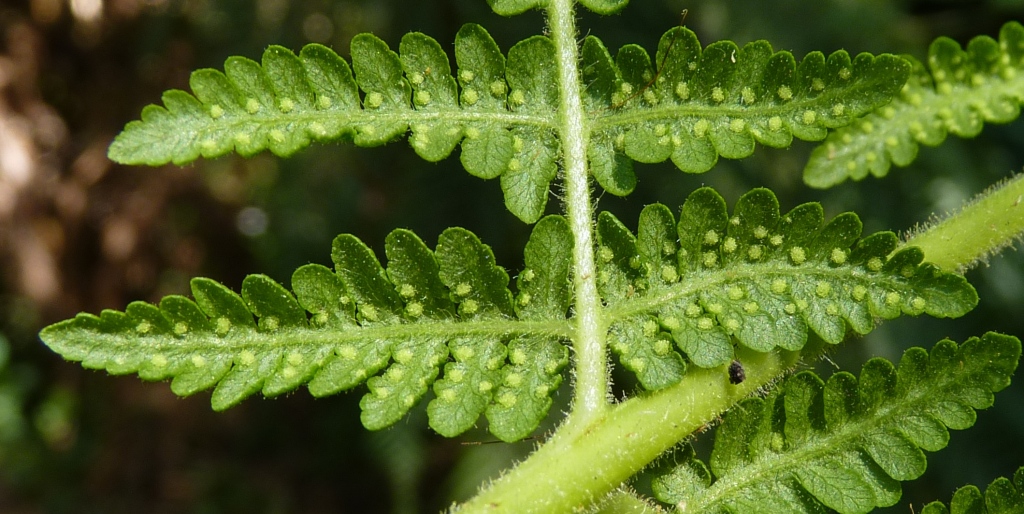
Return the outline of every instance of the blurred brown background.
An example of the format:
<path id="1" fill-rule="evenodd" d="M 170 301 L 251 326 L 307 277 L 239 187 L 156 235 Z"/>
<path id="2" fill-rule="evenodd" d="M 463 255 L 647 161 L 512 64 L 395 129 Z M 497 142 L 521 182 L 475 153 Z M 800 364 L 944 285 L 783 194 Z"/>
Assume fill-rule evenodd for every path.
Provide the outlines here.
<path id="1" fill-rule="evenodd" d="M 41 327 L 81 312 L 123 307 L 132 300 L 157 301 L 166 294 L 187 294 L 190 277 L 207 275 L 237 289 L 246 273 L 263 272 L 285 283 L 295 267 L 310 262 L 328 263 L 331 238 L 351 231 L 378 251 L 388 231 L 403 226 L 417 231 L 431 246 L 442 229 L 459 224 L 477 232 L 512 273 L 521 267 L 521 249 L 530 230 L 504 210 L 499 185 L 467 176 L 454 157 L 436 165 L 420 162 L 404 141 L 371 150 L 342 145 L 315 146 L 284 162 L 270 155 L 201 161 L 186 167 L 130 168 L 112 164 L 104 155 L 111 138 L 167 88 L 187 89 L 190 70 L 220 66 L 228 55 L 258 56 L 272 42 L 297 50 L 310 41 L 325 43 L 347 56 L 349 39 L 358 32 L 373 32 L 395 47 L 403 32 L 423 31 L 449 49 L 459 26 L 470 21 L 485 25 L 503 49 L 543 29 L 539 12 L 509 19 L 491 14 L 484 0 L 317 0 L 297 3 L 283 0 L 1 0 L 0 5 L 0 477 L 0 513 L 430 512 L 470 495 L 478 483 L 530 449 L 532 443 L 468 445 L 429 433 L 421 409 L 389 431 L 368 434 L 358 423 L 358 392 L 315 401 L 303 390 L 279 399 L 252 398 L 226 413 L 212 413 L 207 393 L 180 400 L 164 385 L 84 370 L 51 354 L 35 337 Z M 977 34 L 996 35 L 1003 22 L 1024 17 L 1022 0 L 738 0 L 726 1 L 636 0 L 622 15 L 602 18 L 581 12 L 581 30 L 601 37 L 611 49 L 633 41 L 651 49 L 684 7 L 701 41 L 766 39 L 799 57 L 814 49 L 911 53 L 921 58 L 933 37 L 946 34 L 962 42 Z M 788 150 L 762 150 L 741 162 L 722 161 L 709 175 L 685 176 L 669 165 L 637 166 L 641 186 L 626 200 L 603 195 L 599 207 L 613 210 L 631 227 L 642 205 L 658 200 L 675 208 L 690 190 L 706 183 L 719 188 L 730 202 L 749 188 L 764 185 L 777 191 L 784 210 L 809 199 L 823 202 L 829 214 L 856 209 L 870 230 L 903 230 L 951 208 L 1024 165 L 1024 125 L 988 127 L 979 139 L 925 150 L 910 169 L 895 169 L 889 177 L 817 192 L 802 186 L 799 174 L 811 145 L 798 143 Z M 846 347 L 833 359 L 855 371 L 868 355 L 897 358 L 903 348 L 951 336 L 958 340 L 993 329 L 1024 336 L 1020 314 L 1024 291 L 1024 261 L 1014 250 L 969 275 L 983 297 L 981 307 L 962 321 L 899 320 Z M 936 455 L 925 478 L 908 485 L 902 506 L 948 497 L 953 488 L 971 480 L 981 485 L 1024 464 L 1024 450 L 1016 442 L 1024 431 L 1024 395 L 1016 384 L 997 397 L 997 409 L 981 414 L 977 430 L 954 434 L 950 448 Z M 616 374 L 617 386 L 632 391 L 631 377 Z M 464 441 L 491 440 L 482 432 L 467 435 Z"/>

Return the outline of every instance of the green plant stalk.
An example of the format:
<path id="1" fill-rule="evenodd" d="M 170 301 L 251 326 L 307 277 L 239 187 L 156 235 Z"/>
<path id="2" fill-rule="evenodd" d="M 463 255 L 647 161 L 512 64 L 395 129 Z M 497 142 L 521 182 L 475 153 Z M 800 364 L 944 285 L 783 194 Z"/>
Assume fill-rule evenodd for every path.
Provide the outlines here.
<path id="1" fill-rule="evenodd" d="M 905 245 L 919 246 L 923 251 L 926 260 L 935 264 L 944 270 L 962 272 L 977 265 L 1024 236 L 1024 175 L 1018 175 L 1001 184 L 993 187 L 963 207 L 960 211 L 933 225 L 912 235 Z"/>
<path id="2" fill-rule="evenodd" d="M 583 107 L 578 64 L 579 60 L 576 34 L 574 0 L 553 0 L 547 10 L 550 31 L 556 50 L 556 63 L 559 70 L 559 85 L 560 105 L 558 119 L 558 133 L 562 147 L 565 191 L 565 207 L 574 239 L 573 264 L 575 336 L 573 340 L 575 369 L 574 400 L 571 414 L 565 423 L 570 427 L 586 422 L 605 411 L 608 405 L 606 327 L 602 321 L 601 303 L 596 284 L 596 269 L 594 256 L 592 204 L 586 153 L 590 134 Z"/>
<path id="3" fill-rule="evenodd" d="M 624 487 L 613 492 L 603 501 L 594 514 L 650 514 L 663 513 L 660 507 L 656 507 L 652 501 L 648 502 L 642 499 L 628 487 Z"/>
<path id="4" fill-rule="evenodd" d="M 774 379 L 795 363 L 798 354 L 743 354 L 751 369 L 750 377 L 741 385 L 730 385 L 724 367 L 689 372 L 678 385 L 653 394 L 637 397 L 610 408 L 607 402 L 607 353 L 605 341 L 606 326 L 597 289 L 593 249 L 593 222 L 586 151 L 589 134 L 582 105 L 572 0 L 553 0 L 548 9 L 548 23 L 556 49 L 560 88 L 559 135 L 563 151 L 567 213 L 575 240 L 573 257 L 576 333 L 574 338 L 575 390 L 573 409 L 563 426 L 542 446 L 525 461 L 461 507 L 458 512 L 565 512 L 587 507 L 615 489 L 673 445 L 709 423 L 737 401 Z"/>
<path id="5" fill-rule="evenodd" d="M 655 393 L 637 396 L 615 406 L 580 430 L 558 432 L 525 461 L 458 509 L 460 513 L 548 512 L 553 513 L 571 512 L 586 508 L 614 490 L 664 452 L 717 418 L 741 399 L 767 385 L 793 367 L 800 357 L 801 352 L 779 352 L 759 353 L 738 347 L 737 352 L 748 372 L 746 380 L 738 385 L 730 384 L 725 366 L 707 369 L 691 369 L 678 384 Z"/>

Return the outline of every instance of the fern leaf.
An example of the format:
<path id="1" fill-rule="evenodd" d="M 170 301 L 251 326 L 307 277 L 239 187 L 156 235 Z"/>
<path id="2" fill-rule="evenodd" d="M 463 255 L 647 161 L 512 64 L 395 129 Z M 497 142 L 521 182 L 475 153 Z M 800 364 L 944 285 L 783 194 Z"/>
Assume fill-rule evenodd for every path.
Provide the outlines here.
<path id="1" fill-rule="evenodd" d="M 141 120 L 129 123 L 109 148 L 110 159 L 127 164 L 183 164 L 201 157 L 217 157 L 233 151 L 246 156 L 266 150 L 285 157 L 317 141 L 351 140 L 360 146 L 379 146 L 410 132 L 409 143 L 420 156 L 432 162 L 445 158 L 462 142 L 461 160 L 469 173 L 486 179 L 500 176 L 510 210 L 525 221 L 533 223 L 545 212 L 548 185 L 555 175 L 558 147 L 552 131 L 556 98 L 553 47 L 549 39 L 535 36 L 512 47 L 507 62 L 490 35 L 478 25 L 465 25 L 456 37 L 458 81 L 452 75 L 448 57 L 436 41 L 418 32 L 404 35 L 397 55 L 383 41 L 370 34 L 358 34 L 351 43 L 352 65 L 321 44 L 306 45 L 298 56 L 281 46 L 269 46 L 260 64 L 242 57 L 229 57 L 222 72 L 208 68 L 194 72 L 189 80 L 193 95 L 175 89 L 164 94 L 164 107 L 150 105 L 143 110 Z"/>
<path id="2" fill-rule="evenodd" d="M 566 317 L 569 300 L 568 275 L 572 238 L 565 218 L 554 216 L 539 221 L 527 246 L 526 266 L 516 298 L 508 289 L 509 275 L 495 263 L 490 249 L 465 229 L 447 229 L 432 252 L 413 232 L 396 230 L 386 238 L 387 270 L 368 247 L 350 234 L 337 237 L 332 248 L 335 270 L 314 263 L 297 269 L 292 278 L 292 293 L 265 275 L 247 276 L 239 295 L 211 279 L 192 280 L 193 299 L 168 295 L 158 306 L 135 301 L 122 312 L 107 310 L 98 315 L 84 314 L 43 329 L 41 337 L 53 350 L 87 368 L 104 369 L 113 374 L 136 373 L 145 380 L 171 379 L 174 393 L 186 396 L 214 386 L 211 403 L 215 411 L 230 408 L 258 391 L 269 397 L 286 393 L 306 383 L 313 396 L 327 396 L 366 383 L 369 391 L 361 400 L 363 425 L 378 430 L 399 421 L 433 386 L 437 396 L 428 407 L 431 428 L 451 437 L 471 428 L 484 413 L 495 436 L 510 441 L 527 436 L 546 415 L 569 355 L 563 343 L 570 329 Z"/>
<path id="3" fill-rule="evenodd" d="M 208 68 L 194 72 L 190 80 L 191 94 L 174 89 L 163 94 L 163 106 L 147 105 L 140 120 L 129 123 L 109 148 L 110 159 L 127 164 L 180 164 L 235 152 L 247 156 L 266 150 L 285 157 L 315 142 L 351 140 L 358 146 L 380 146 L 409 132 L 409 145 L 427 161 L 443 160 L 461 143 L 460 161 L 468 172 L 483 179 L 499 177 L 509 211 L 532 224 L 544 214 L 550 183 L 556 176 L 560 149 L 554 130 L 557 123 L 558 92 L 553 42 L 538 35 L 512 46 L 507 61 L 487 31 L 471 23 L 460 30 L 454 43 L 458 72 L 453 78 L 448 58 L 438 42 L 418 32 L 404 35 L 397 54 L 373 34 L 359 34 L 351 41 L 352 65 L 323 45 L 309 44 L 297 56 L 283 47 L 269 46 L 260 63 L 241 57 L 229 57 L 222 72 Z M 827 129 L 845 125 L 857 116 L 888 102 L 905 80 L 908 66 L 899 57 L 883 56 L 811 53 L 798 65 L 788 52 L 775 52 L 764 40 L 739 48 L 727 40 L 702 48 L 692 31 L 678 27 L 664 34 L 659 47 L 657 80 L 647 86 L 654 74 L 647 52 L 634 44 L 620 49 L 614 62 L 599 39 L 587 37 L 582 50 L 588 102 L 593 126 L 589 157 L 596 180 L 612 194 L 627 195 L 636 184 L 630 161 L 656 162 L 671 158 L 685 172 L 702 172 L 710 169 L 719 156 L 742 158 L 751 154 L 755 141 L 778 147 L 789 145 L 793 136 L 810 140 L 824 139 Z M 492 5 L 511 12 L 545 5 L 533 0 L 494 1 Z M 626 4 L 621 0 L 592 0 L 585 5 L 598 12 L 613 12 Z"/>
<path id="4" fill-rule="evenodd" d="M 548 7 L 549 0 L 488 0 L 488 3 L 495 13 L 505 16 L 510 16 L 520 14 L 531 9 L 542 9 Z M 595 13 L 607 15 L 616 13 L 622 9 L 628 4 L 628 0 L 580 0 L 580 3 Z"/>
<path id="5" fill-rule="evenodd" d="M 714 167 L 719 155 L 733 159 L 751 156 L 756 142 L 773 147 L 787 147 L 794 137 L 805 140 L 822 140 L 829 129 L 846 125 L 861 115 L 889 102 L 906 80 L 910 67 L 898 56 L 861 54 L 852 59 L 844 50 L 825 56 L 818 51 L 807 55 L 798 65 L 790 52 L 775 52 L 767 41 L 756 41 L 740 47 L 729 41 L 716 42 L 703 48 L 693 32 L 681 26 L 667 31 L 660 41 L 657 57 L 658 71 L 652 69 L 651 59 L 643 48 L 632 44 L 619 49 L 614 62 L 599 40 L 589 36 L 582 45 L 583 73 L 590 108 L 597 113 L 590 156 L 593 173 L 604 188 L 615 194 L 629 193 L 635 180 L 627 165 L 614 157 L 620 153 L 646 164 L 670 159 L 683 171 L 700 174 Z"/>
<path id="6" fill-rule="evenodd" d="M 517 278 L 519 294 L 515 305 L 518 316 L 524 319 L 535 320 L 561 320 L 566 318 L 570 297 L 570 282 L 566 270 L 570 269 L 572 256 L 573 238 L 568 226 L 561 217 L 545 217 L 534 228 L 524 250 L 524 269 Z"/>
<path id="7" fill-rule="evenodd" d="M 783 386 L 769 397 L 744 400 L 728 414 L 717 432 L 709 468 L 691 456 L 671 473 L 655 480 L 655 492 L 661 500 L 679 505 L 681 512 L 807 513 L 824 511 L 825 507 L 843 513 L 860 513 L 895 504 L 901 495 L 899 482 L 921 476 L 927 463 L 922 450 L 935 451 L 947 446 L 949 429 L 964 429 L 974 424 L 976 410 L 990 407 L 995 393 L 1008 386 L 1022 352 L 1019 339 L 990 332 L 959 345 L 949 340 L 940 341 L 931 352 L 916 347 L 905 352 L 898 369 L 884 359 L 873 359 L 864 366 L 859 379 L 843 371 L 824 382 L 812 372 L 802 372 L 786 380 Z"/>
<path id="8" fill-rule="evenodd" d="M 592 11 L 599 14 L 608 15 L 616 13 L 624 8 L 628 4 L 628 0 L 580 0 L 580 3 Z"/>
<path id="9" fill-rule="evenodd" d="M 656 204 L 643 209 L 636 238 L 613 216 L 603 211 L 598 218 L 598 285 L 611 319 L 610 343 L 628 368 L 637 373 L 645 387 L 659 388 L 675 382 L 682 373 L 682 362 L 667 341 L 674 341 L 690 362 L 702 368 L 727 364 L 733 359 L 733 341 L 762 353 L 777 348 L 796 350 L 802 348 L 811 329 L 831 345 L 844 340 L 848 327 L 861 335 L 874 329 L 876 319 L 892 319 L 902 314 L 956 317 L 968 312 L 978 301 L 975 291 L 962 276 L 946 273 L 923 261 L 921 251 L 911 247 L 895 252 L 898 238 L 888 231 L 861 238 L 861 221 L 852 213 L 841 214 L 825 224 L 820 204 L 804 204 L 781 216 L 775 195 L 765 189 L 755 189 L 740 197 L 731 216 L 721 196 L 709 187 L 692 192 L 681 208 L 678 224 L 666 206 Z"/>
<path id="10" fill-rule="evenodd" d="M 508 357 L 510 364 L 501 370 L 493 402 L 487 406 L 486 414 L 492 434 L 506 442 L 519 440 L 531 433 L 547 413 L 552 403 L 551 393 L 558 388 L 562 380 L 561 370 L 568 362 L 567 348 L 552 338 L 525 336 L 513 340 L 508 346 Z"/>
<path id="11" fill-rule="evenodd" d="M 549 125 L 529 125 L 521 123 L 512 127 L 512 148 L 514 155 L 507 163 L 507 168 L 501 177 L 501 184 L 509 210 L 524 220 L 536 220 L 542 215 L 547 201 L 549 184 L 556 177 L 559 146 Z M 554 45 L 548 37 L 535 36 L 516 44 L 510 49 L 506 69 L 506 77 L 510 90 L 507 102 L 514 114 L 545 119 L 557 112 L 559 99 L 558 95 Z"/>
<path id="12" fill-rule="evenodd" d="M 531 9 L 541 9 L 547 7 L 549 0 L 488 0 L 488 3 L 494 12 L 503 16 L 511 16 L 520 14 Z"/>
<path id="13" fill-rule="evenodd" d="M 919 144 L 936 146 L 943 142 L 949 133 L 966 138 L 975 137 L 982 129 L 984 123 L 1008 123 L 1018 117 L 1024 98 L 1024 28 L 1019 22 L 1009 22 L 1002 27 L 998 42 L 987 36 L 979 36 L 970 41 L 965 51 L 952 39 L 939 38 L 930 47 L 927 67 L 909 57 L 914 67 L 910 80 L 894 101 L 833 134 L 814 151 L 804 171 L 804 181 L 813 187 L 826 188 L 850 179 L 860 180 L 870 175 L 884 177 L 892 165 L 907 166 L 916 158 Z"/>
<path id="14" fill-rule="evenodd" d="M 979 514 L 1014 513 L 1024 511 L 1024 468 L 1019 468 L 1015 473 L 1012 481 L 1004 477 L 998 478 L 990 484 L 983 495 L 978 488 L 972 485 L 962 487 L 955 492 L 948 507 L 940 502 L 932 502 L 924 507 L 921 514 Z"/>
<path id="15" fill-rule="evenodd" d="M 671 336 L 661 330 L 656 319 L 650 316 L 637 316 L 614 324 L 609 335 L 612 351 L 617 354 L 622 365 L 637 376 L 641 386 L 648 390 L 658 390 L 679 382 L 686 370 L 686 365 L 679 353 L 674 350 Z"/>

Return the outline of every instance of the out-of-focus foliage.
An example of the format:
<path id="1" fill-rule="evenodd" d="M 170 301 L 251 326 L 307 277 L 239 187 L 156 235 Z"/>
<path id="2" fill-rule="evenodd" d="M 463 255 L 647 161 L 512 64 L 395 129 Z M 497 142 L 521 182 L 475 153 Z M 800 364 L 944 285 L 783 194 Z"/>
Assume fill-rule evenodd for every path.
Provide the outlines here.
<path id="1" fill-rule="evenodd" d="M 208 275 L 238 290 L 246 273 L 263 272 L 286 284 L 291 270 L 311 262 L 328 264 L 323 249 L 337 233 L 352 233 L 382 253 L 386 233 L 399 226 L 416 231 L 430 247 L 447 226 L 464 226 L 492 246 L 498 264 L 517 270 L 530 229 L 505 210 L 500 188 L 461 172 L 457 158 L 425 165 L 404 142 L 377 149 L 317 145 L 284 162 L 266 154 L 250 159 L 228 157 L 180 168 L 143 169 L 114 166 L 103 157 L 113 135 L 168 88 L 186 88 L 191 70 L 219 66 L 229 54 L 258 58 L 270 43 L 296 50 L 311 42 L 323 43 L 348 58 L 348 43 L 356 33 L 371 32 L 396 48 L 403 34 L 415 30 L 449 43 L 466 21 L 486 26 L 502 50 L 541 31 L 543 18 L 536 10 L 512 19 L 494 15 L 485 0 L 319 0 L 299 3 L 282 0 L 21 0 L 0 5 L 0 319 L 11 352 L 0 374 L 0 426 L 20 426 L 16 441 L 4 427 L 0 449 L 0 512 L 404 512 L 437 510 L 472 493 L 477 485 L 531 448 L 531 443 L 466 446 L 412 429 L 426 424 L 417 420 L 371 436 L 358 424 L 358 394 L 313 401 L 305 392 L 280 400 L 250 400 L 224 414 L 211 413 L 205 395 L 179 401 L 163 385 L 113 378 L 61 362 L 33 338 L 39 327 L 84 311 L 91 312 L 188 292 L 188 278 Z M 729 38 L 741 44 L 762 38 L 800 58 L 809 51 L 908 52 L 923 60 L 929 41 L 942 34 L 963 43 L 978 33 L 995 37 L 1004 21 L 1024 18 L 1021 0 L 655 0 L 638 3 L 609 18 L 581 10 L 581 26 L 613 48 L 636 42 L 653 55 L 660 35 L 677 23 L 681 9 L 690 9 L 685 23 L 703 42 Z M 760 149 L 743 161 L 722 161 L 708 174 L 686 177 L 669 163 L 636 166 L 637 189 L 627 200 L 604 195 L 598 206 L 633 221 L 645 204 L 682 198 L 705 183 L 718 189 L 731 206 L 744 191 L 761 185 L 773 189 L 784 206 L 819 200 L 831 216 L 850 209 L 861 214 L 867 232 L 906 227 L 949 209 L 1024 164 L 1024 124 L 1019 122 L 986 128 L 977 139 L 922 149 L 916 162 L 899 173 L 821 192 L 808 190 L 799 177 L 811 146 L 799 143 L 787 150 Z M 957 341 L 989 330 L 1024 334 L 1019 308 L 1024 302 L 1024 259 L 1011 251 L 967 277 L 979 289 L 980 307 L 958 323 L 928 324 L 909 319 L 890 323 L 831 358 L 853 370 L 871 354 L 896 359 L 906 347 L 948 337 Z M 944 498 L 964 483 L 984 484 L 1013 473 L 1024 460 L 1024 447 L 1005 443 L 1024 431 L 1024 397 L 1012 386 L 972 430 L 954 435 L 946 449 L 934 455 L 922 479 L 904 484 L 905 498 L 920 503 Z M 636 380 L 627 373 L 614 377 L 617 386 L 631 391 Z M 387 497 L 366 495 L 383 483 L 391 484 Z M 405 461 L 390 457 L 398 446 L 411 457 Z M 470 432 L 469 440 L 490 440 L 484 432 Z"/>
<path id="2" fill-rule="evenodd" d="M 24 375 L 19 377 L 17 372 L 10 365 L 10 344 L 6 338 L 0 333 L 0 469 L 6 470 L 7 479 L 16 473 L 18 465 L 26 459 L 26 449 L 25 440 L 31 428 L 30 424 L 23 411 L 23 406 L 28 389 Z"/>

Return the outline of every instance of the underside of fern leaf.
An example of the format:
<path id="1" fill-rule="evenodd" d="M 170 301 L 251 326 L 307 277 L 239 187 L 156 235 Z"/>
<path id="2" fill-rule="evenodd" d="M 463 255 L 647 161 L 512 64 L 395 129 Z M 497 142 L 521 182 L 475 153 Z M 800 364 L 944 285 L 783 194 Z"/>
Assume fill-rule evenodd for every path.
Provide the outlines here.
<path id="1" fill-rule="evenodd" d="M 266 150 L 285 157 L 317 141 L 351 141 L 360 146 L 378 146 L 409 133 L 409 143 L 424 160 L 443 160 L 461 143 L 460 161 L 469 173 L 487 179 L 499 177 L 509 211 L 532 224 L 543 215 L 561 151 L 556 133 L 559 103 L 553 41 L 540 35 L 517 43 L 505 57 L 485 29 L 471 23 L 461 29 L 454 42 L 457 71 L 453 77 L 448 57 L 438 42 L 418 32 L 405 35 L 396 54 L 378 37 L 361 33 L 351 41 L 352 65 L 323 45 L 309 44 L 297 56 L 284 47 L 270 46 L 259 63 L 242 57 L 229 57 L 222 72 L 207 68 L 191 74 L 191 94 L 175 89 L 163 94 L 163 106 L 147 105 L 141 119 L 129 123 L 109 148 L 110 159 L 127 164 L 180 164 L 235 152 L 247 156 Z M 604 189 L 623 196 L 636 185 L 630 159 L 655 163 L 670 158 L 685 172 L 705 172 L 721 157 L 749 157 L 756 142 L 776 147 L 787 147 L 794 137 L 812 141 L 824 138 L 828 129 L 844 126 L 860 115 L 889 102 L 906 80 L 908 65 L 892 55 L 809 54 L 798 65 L 790 52 L 775 52 L 765 40 L 739 47 L 725 40 L 703 48 L 692 31 L 678 26 L 663 36 L 658 53 L 659 71 L 653 70 L 647 53 L 635 44 L 621 48 L 614 62 L 600 40 L 588 36 L 582 50 L 589 118 L 593 127 L 589 158 L 593 174 Z M 593 0 L 594 9 L 618 9 L 624 2 Z M 508 4 L 528 8 L 538 2 L 512 2 Z"/>
<path id="2" fill-rule="evenodd" d="M 844 514 L 862 513 L 898 502 L 901 494 L 900 481 L 918 478 L 926 468 L 925 451 L 936 451 L 948 445 L 948 429 L 964 429 L 974 425 L 977 409 L 986 409 L 993 404 L 993 394 L 1008 386 L 1021 354 L 1020 340 L 992 332 L 959 345 L 944 339 L 929 352 L 915 347 L 906 352 L 897 368 L 884 359 L 873 359 L 863 367 L 859 379 L 846 372 L 838 372 L 825 382 L 812 372 L 803 372 L 790 378 L 769 397 L 744 400 L 728 413 L 717 431 L 709 468 L 690 453 L 672 472 L 655 480 L 655 492 L 661 500 L 677 505 L 681 512 L 724 513 L 816 513 L 831 509 Z M 1019 506 L 1019 493 L 1013 492 Z"/>
<path id="3" fill-rule="evenodd" d="M 428 407 L 431 427 L 449 437 L 470 429 L 484 413 L 492 433 L 507 442 L 527 436 L 545 416 L 567 360 L 568 268 L 573 239 L 562 217 L 547 217 L 537 224 L 525 251 L 526 269 L 520 274 L 517 297 L 508 290 L 509 275 L 495 264 L 491 250 L 468 231 L 450 228 L 441 234 L 434 252 L 410 231 L 396 230 L 386 238 L 387 269 L 383 269 L 371 250 L 356 238 L 342 234 L 333 243 L 334 271 L 316 264 L 300 267 L 291 278 L 294 294 L 263 274 L 246 277 L 240 295 L 209 279 L 192 280 L 193 300 L 169 295 L 156 306 L 142 302 L 131 303 L 124 312 L 106 310 L 99 316 L 84 314 L 43 329 L 41 339 L 56 352 L 87 367 L 119 374 L 136 373 L 145 380 L 173 379 L 171 387 L 176 394 L 187 395 L 215 386 L 211 402 L 216 411 L 231 407 L 256 392 L 275 397 L 305 384 L 314 396 L 330 395 L 366 382 L 370 391 L 361 400 L 363 424 L 377 430 L 397 422 L 423 397 L 432 383 L 435 396 Z"/>
<path id="4" fill-rule="evenodd" d="M 361 401 L 363 423 L 372 430 L 394 424 L 432 387 L 436 397 L 427 407 L 432 428 L 450 437 L 471 428 L 483 412 L 497 437 L 512 441 L 528 435 L 545 415 L 567 359 L 564 343 L 571 335 L 568 281 L 572 240 L 565 218 L 551 215 L 537 224 L 525 249 L 526 267 L 518 276 L 515 296 L 508 288 L 509 275 L 495 264 L 491 250 L 465 229 L 448 229 L 432 252 L 412 232 L 397 230 L 386 239 L 387 270 L 361 241 L 343 234 L 333 244 L 334 271 L 319 265 L 301 266 L 291 278 L 294 294 L 264 275 L 248 276 L 239 295 L 212 280 L 196 278 L 191 285 L 195 301 L 177 295 L 164 298 L 158 306 L 136 301 L 123 312 L 84 314 L 42 330 L 41 339 L 65 358 L 116 374 L 137 373 L 146 380 L 172 379 L 172 391 L 185 396 L 214 386 L 212 407 L 222 410 L 257 392 L 273 397 L 306 384 L 314 396 L 328 395 L 366 383 L 370 392 Z M 774 194 L 759 188 L 741 197 L 730 217 L 722 197 L 707 187 L 690 194 L 677 221 L 664 205 L 652 205 L 642 212 L 637 237 L 607 212 L 598 216 L 598 283 L 604 302 L 612 349 L 648 390 L 661 389 L 679 381 L 688 363 L 709 368 L 730 362 L 735 342 L 760 352 L 802 349 L 811 330 L 830 343 L 841 342 L 849 327 L 861 335 L 875 327 L 875 320 L 926 313 L 938 317 L 961 316 L 977 304 L 976 291 L 961 277 L 922 263 L 922 252 L 911 247 L 892 254 L 898 243 L 893 233 L 879 233 L 860 240 L 860 220 L 849 212 L 825 224 L 820 204 L 804 204 L 781 216 Z"/>
<path id="5" fill-rule="evenodd" d="M 420 33 L 407 33 L 400 42 L 400 56 L 374 35 L 360 34 L 351 41 L 352 66 L 327 47 L 310 43 L 297 56 L 281 46 L 270 46 L 263 55 L 262 65 L 240 56 L 227 59 L 224 72 L 211 69 L 194 71 L 189 82 L 194 96 L 175 89 L 163 94 L 163 107 L 151 105 L 143 109 L 141 121 L 130 122 L 110 147 L 109 158 L 122 163 L 157 165 L 169 162 L 180 164 L 235 152 L 247 156 L 266 150 L 285 157 L 317 141 L 351 141 L 360 146 L 379 146 L 410 132 L 409 143 L 420 156 L 431 162 L 445 158 L 462 141 L 461 161 L 468 172 L 482 178 L 500 177 L 510 211 L 527 222 L 535 222 L 544 212 L 549 184 L 556 174 L 557 140 L 551 132 L 557 101 L 554 74 L 553 46 L 547 37 L 532 37 L 512 47 L 507 60 L 489 34 L 480 25 L 466 24 L 458 33 L 455 44 L 458 82 L 452 75 L 448 57 L 438 42 Z"/>
<path id="6" fill-rule="evenodd" d="M 892 165 L 907 166 L 917 157 L 918 145 L 936 146 L 943 142 L 949 133 L 966 138 L 974 137 L 980 133 L 984 123 L 1007 123 L 1018 118 L 1024 98 L 1024 26 L 1017 22 L 1010 22 L 1002 27 L 998 41 L 986 36 L 979 36 L 970 41 L 965 50 L 956 42 L 948 38 L 939 38 L 932 44 L 928 56 L 927 68 L 912 58 L 914 70 L 906 86 L 894 101 L 850 125 L 831 134 L 824 144 L 815 149 L 804 171 L 804 180 L 809 185 L 822 188 L 829 187 L 849 179 L 860 180 L 869 175 L 884 177 Z"/>
<path id="7" fill-rule="evenodd" d="M 803 347 L 811 330 L 831 345 L 843 341 L 849 329 L 861 335 L 873 330 L 877 319 L 890 319 L 905 314 L 955 318 L 971 310 L 979 301 L 973 288 L 962 276 L 946 273 L 923 261 L 923 254 L 913 246 L 896 251 L 898 239 L 889 231 L 861 238 L 862 225 L 856 214 L 844 213 L 825 223 L 821 205 L 813 203 L 801 205 L 782 215 L 775 195 L 766 189 L 755 189 L 741 197 L 730 215 L 721 196 L 709 187 L 692 192 L 682 207 L 678 221 L 665 205 L 648 205 L 641 214 L 636 237 L 608 212 L 598 217 L 598 285 L 607 307 L 611 329 L 609 343 L 626 367 L 635 372 L 646 389 L 658 389 L 677 382 L 685 369 L 684 362 L 673 348 L 673 341 L 689 362 L 700 367 L 716 367 L 732 361 L 734 342 L 763 353 L 778 348 L 797 350 Z"/>
<path id="8" fill-rule="evenodd" d="M 1024 512 L 1024 468 L 1019 468 L 1015 473 L 1012 480 L 1001 477 L 992 482 L 987 488 L 984 494 L 975 486 L 971 485 L 960 488 L 955 493 L 948 507 L 940 502 L 933 502 L 929 504 L 922 510 L 922 514 L 995 514 Z"/>
<path id="9" fill-rule="evenodd" d="M 898 56 L 861 54 L 852 59 L 846 51 L 838 51 L 826 57 L 818 51 L 807 55 L 798 65 L 790 52 L 775 52 L 767 41 L 756 41 L 740 47 L 729 41 L 720 41 L 703 48 L 693 32 L 682 26 L 668 31 L 660 40 L 655 71 L 645 50 L 633 44 L 620 48 L 614 61 L 599 39 L 588 36 L 582 47 L 582 69 L 590 109 L 597 113 L 590 151 L 591 167 L 596 178 L 607 191 L 620 195 L 630 193 L 636 178 L 623 154 L 636 161 L 651 163 L 670 159 L 684 172 L 701 173 L 712 168 L 720 156 L 736 159 L 751 156 L 756 142 L 773 147 L 788 147 L 794 137 L 805 140 L 822 140 L 829 129 L 847 125 L 855 118 L 889 102 L 905 83 L 910 67 Z"/>

